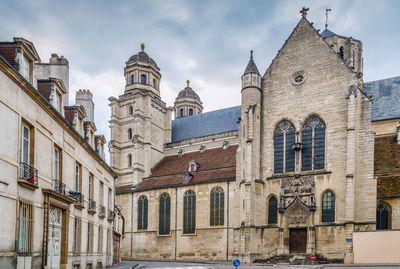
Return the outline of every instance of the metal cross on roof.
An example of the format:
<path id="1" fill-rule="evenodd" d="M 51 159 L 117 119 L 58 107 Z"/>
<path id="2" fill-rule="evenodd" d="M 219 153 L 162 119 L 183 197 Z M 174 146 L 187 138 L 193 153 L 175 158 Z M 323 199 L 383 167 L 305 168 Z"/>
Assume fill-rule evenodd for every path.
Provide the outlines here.
<path id="1" fill-rule="evenodd" d="M 327 29 L 328 25 L 328 13 L 329 11 L 330 13 L 331 9 L 327 7 L 326 10 L 326 20 L 325 29 Z"/>
<path id="2" fill-rule="evenodd" d="M 309 10 L 309 8 L 303 7 L 300 11 L 300 12 L 302 15 L 302 17 L 306 17 L 307 13 Z"/>

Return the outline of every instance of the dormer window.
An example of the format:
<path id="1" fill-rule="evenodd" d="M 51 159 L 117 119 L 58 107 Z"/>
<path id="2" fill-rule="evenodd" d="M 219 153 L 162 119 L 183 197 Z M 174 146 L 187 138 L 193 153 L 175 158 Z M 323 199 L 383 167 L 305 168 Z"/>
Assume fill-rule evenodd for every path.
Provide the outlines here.
<path id="1" fill-rule="evenodd" d="M 189 163 L 189 166 L 188 171 L 191 172 L 196 172 L 199 167 L 199 165 L 193 160 L 192 159 Z"/>
<path id="2" fill-rule="evenodd" d="M 22 69 L 22 74 L 25 78 L 26 79 L 29 81 L 30 79 L 30 64 L 28 59 L 24 56 L 23 58 Z"/>
<path id="3" fill-rule="evenodd" d="M 147 80 L 146 75 L 141 75 L 141 84 L 147 84 Z"/>
<path id="4" fill-rule="evenodd" d="M 57 110 L 61 113 L 62 109 L 62 97 L 60 93 L 56 91 L 55 94 L 54 106 L 55 106 Z"/>

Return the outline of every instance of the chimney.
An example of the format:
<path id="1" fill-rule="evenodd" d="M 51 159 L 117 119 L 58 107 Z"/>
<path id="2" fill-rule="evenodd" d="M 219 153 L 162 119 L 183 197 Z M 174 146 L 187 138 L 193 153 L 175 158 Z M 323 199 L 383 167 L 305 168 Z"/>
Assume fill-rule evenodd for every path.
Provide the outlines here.
<path id="1" fill-rule="evenodd" d="M 94 122 L 94 109 L 93 96 L 90 90 L 86 90 L 78 89 L 80 90 L 76 92 L 75 103 L 79 105 L 82 105 L 85 109 L 87 116 L 88 117 L 84 118 L 84 121 L 87 121 Z"/>

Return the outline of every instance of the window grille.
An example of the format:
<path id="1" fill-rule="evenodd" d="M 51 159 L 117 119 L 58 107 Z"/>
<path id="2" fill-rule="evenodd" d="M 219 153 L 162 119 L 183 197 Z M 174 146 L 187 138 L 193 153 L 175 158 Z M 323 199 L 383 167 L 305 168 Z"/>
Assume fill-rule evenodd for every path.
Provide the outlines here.
<path id="1" fill-rule="evenodd" d="M 320 118 L 316 117 L 311 117 L 305 124 L 303 128 L 302 135 L 302 171 L 311 170 L 324 169 L 325 159 L 325 124 Z"/>
<path id="2" fill-rule="evenodd" d="M 17 251 L 22 254 L 27 254 L 31 253 L 32 249 L 33 222 L 33 205 L 27 202 L 21 201 L 19 203 L 18 230 Z"/>
<path id="3" fill-rule="evenodd" d="M 275 197 L 271 197 L 268 202 L 268 224 L 276 224 L 277 222 L 277 199 Z"/>
<path id="4" fill-rule="evenodd" d="M 283 121 L 278 124 L 275 131 L 274 140 L 274 169 L 275 173 L 289 172 L 293 172 L 295 169 L 295 151 L 291 148 L 295 142 L 295 129 L 292 123 L 288 121 Z"/>
<path id="5" fill-rule="evenodd" d="M 210 226 L 213 226 L 224 225 L 224 192 L 222 188 L 220 187 L 216 187 L 212 189 L 210 196 Z"/>
<path id="6" fill-rule="evenodd" d="M 162 193 L 160 197 L 159 210 L 159 234 L 162 235 L 169 234 L 170 232 L 170 197 L 168 193 Z"/>
<path id="7" fill-rule="evenodd" d="M 322 222 L 334 222 L 335 220 L 335 197 L 333 193 L 329 191 L 323 195 L 322 204 Z"/>
<path id="8" fill-rule="evenodd" d="M 147 229 L 148 221 L 148 201 L 146 196 L 143 195 L 139 197 L 138 204 L 138 230 L 145 230 Z"/>
<path id="9" fill-rule="evenodd" d="M 377 225 L 376 223 L 376 228 L 377 230 L 386 229 L 391 229 L 391 208 L 389 204 L 382 201 L 379 201 L 377 208 L 376 217 Z"/>
<path id="10" fill-rule="evenodd" d="M 183 232 L 184 234 L 188 234 L 195 233 L 196 209 L 196 197 L 194 191 L 190 190 L 189 190 L 185 192 L 184 197 L 184 223 Z"/>

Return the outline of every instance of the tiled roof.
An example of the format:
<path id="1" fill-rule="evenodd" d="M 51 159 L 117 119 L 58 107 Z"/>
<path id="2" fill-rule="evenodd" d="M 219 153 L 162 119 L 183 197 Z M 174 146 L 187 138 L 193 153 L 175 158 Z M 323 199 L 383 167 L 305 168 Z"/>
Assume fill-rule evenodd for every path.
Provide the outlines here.
<path id="1" fill-rule="evenodd" d="M 241 115 L 241 106 L 234 107 L 218 110 L 200 114 L 193 116 L 179 118 L 172 121 L 172 143 L 188 139 L 200 137 L 226 132 L 238 130 L 238 119 Z"/>
<path id="2" fill-rule="evenodd" d="M 377 178 L 377 197 L 385 197 L 389 196 L 400 195 L 400 146 L 397 142 L 396 136 L 388 136 L 386 137 L 379 137 L 375 139 L 375 166 L 374 164 L 375 175 Z"/>
<path id="3" fill-rule="evenodd" d="M 237 146 L 230 146 L 225 151 L 222 147 L 213 149 L 206 150 L 202 153 L 198 152 L 193 152 L 185 154 L 179 157 L 178 155 L 164 157 L 152 170 L 152 174 L 149 178 L 145 178 L 135 189 L 138 190 L 169 186 L 184 185 L 182 178 L 183 174 L 188 171 L 190 161 L 194 160 L 199 166 L 197 172 L 189 172 L 193 176 L 189 184 L 192 184 L 217 180 L 235 179 L 236 169 L 236 154 Z"/>
<path id="4" fill-rule="evenodd" d="M 373 95 L 372 114 L 372 121 L 385 120 L 385 119 L 400 118 L 400 76 L 370 82 L 364 83 L 364 91 L 369 95 Z"/>

